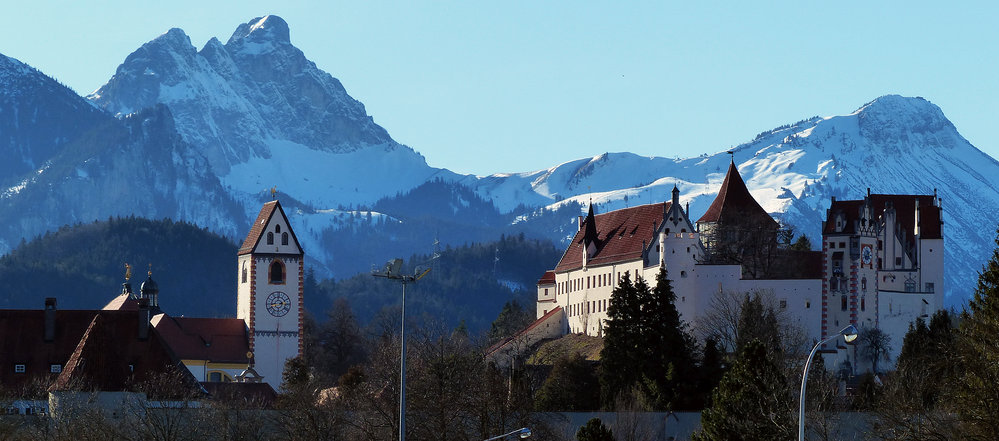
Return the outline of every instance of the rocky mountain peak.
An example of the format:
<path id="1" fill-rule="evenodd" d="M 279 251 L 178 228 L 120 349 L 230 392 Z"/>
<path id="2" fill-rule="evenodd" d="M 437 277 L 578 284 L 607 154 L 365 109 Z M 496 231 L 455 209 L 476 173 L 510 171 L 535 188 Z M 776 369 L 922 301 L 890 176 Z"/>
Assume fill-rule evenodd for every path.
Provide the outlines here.
<path id="1" fill-rule="evenodd" d="M 289 26 L 283 19 L 274 15 L 269 15 L 262 17 L 258 17 L 238 26 L 226 44 L 227 48 L 236 52 L 243 52 L 253 54 L 267 53 L 278 47 L 291 45 Z"/>
<path id="2" fill-rule="evenodd" d="M 907 141 L 911 135 L 938 132 L 945 130 L 956 130 L 938 106 L 920 97 L 905 97 L 897 95 L 884 95 L 864 105 L 854 113 L 858 118 L 861 131 L 874 139 L 888 142 L 895 141 Z"/>

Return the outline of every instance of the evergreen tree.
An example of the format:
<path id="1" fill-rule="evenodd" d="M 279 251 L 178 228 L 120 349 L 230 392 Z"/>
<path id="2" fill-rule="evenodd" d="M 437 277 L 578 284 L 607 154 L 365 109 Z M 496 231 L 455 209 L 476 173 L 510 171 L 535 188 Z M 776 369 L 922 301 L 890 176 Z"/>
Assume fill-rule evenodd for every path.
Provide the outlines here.
<path id="1" fill-rule="evenodd" d="M 605 426 L 599 418 L 591 418 L 588 422 L 577 431 L 576 437 L 577 441 L 615 441 L 613 433 L 610 429 Z"/>
<path id="2" fill-rule="evenodd" d="M 655 289 L 651 289 L 641 276 L 633 285 L 626 275 L 612 293 L 611 304 L 608 310 L 609 319 L 605 333 L 600 372 L 602 395 L 605 404 L 612 404 L 620 394 L 637 390 L 647 405 L 655 409 L 673 410 L 690 408 L 695 401 L 696 386 L 694 360 L 694 339 L 686 332 L 686 326 L 675 307 L 675 295 L 665 269 L 660 268 Z"/>
<path id="3" fill-rule="evenodd" d="M 760 294 L 746 295 L 740 310 L 736 339 L 736 353 L 740 353 L 750 341 L 757 340 L 764 344 L 768 351 L 772 354 L 777 354 L 781 352 L 781 340 L 779 330 L 776 325 L 778 322 L 775 311 L 770 307 L 765 307 Z"/>
<path id="4" fill-rule="evenodd" d="M 681 319 L 675 305 L 676 297 L 664 266 L 660 268 L 657 274 L 656 287 L 650 292 L 642 293 L 642 328 L 647 345 L 643 359 L 644 392 L 653 408 L 671 410 L 689 409 L 696 403 L 695 356 L 695 341 L 687 332 L 687 325 Z"/>
<path id="5" fill-rule="evenodd" d="M 999 248 L 996 248 L 980 273 L 977 285 L 972 299 L 960 325 L 956 344 L 961 373 L 956 382 L 954 393 L 954 402 L 962 428 L 970 439 L 992 439 L 999 431 L 999 341 L 996 337 L 999 333 Z M 999 237 L 995 241 L 999 247 Z"/>
<path id="6" fill-rule="evenodd" d="M 719 441 L 723 440 L 768 441 L 792 440 L 794 433 L 794 421 L 792 417 L 792 406 L 787 380 L 781 367 L 776 363 L 764 344 L 756 339 L 745 345 L 731 369 L 723 377 L 712 398 L 712 406 L 703 410 L 701 419 L 702 430 L 693 436 L 694 441 Z"/>
<path id="7" fill-rule="evenodd" d="M 724 368 L 723 363 L 724 355 L 716 340 L 710 337 L 705 340 L 703 352 L 698 370 L 699 376 L 699 383 L 696 397 L 699 402 L 693 407 L 703 409 L 711 404 L 710 400 L 712 392 L 718 385 L 724 373 Z"/>
<path id="8" fill-rule="evenodd" d="M 630 279 L 630 272 L 624 272 L 618 285 L 613 289 L 610 304 L 607 310 L 608 321 L 604 333 L 604 346 L 601 352 L 601 362 L 599 370 L 599 376 L 601 388 L 601 398 L 606 406 L 610 407 L 621 393 L 628 392 L 638 379 L 639 355 L 644 356 L 645 352 L 639 328 L 641 311 L 639 291 Z"/>

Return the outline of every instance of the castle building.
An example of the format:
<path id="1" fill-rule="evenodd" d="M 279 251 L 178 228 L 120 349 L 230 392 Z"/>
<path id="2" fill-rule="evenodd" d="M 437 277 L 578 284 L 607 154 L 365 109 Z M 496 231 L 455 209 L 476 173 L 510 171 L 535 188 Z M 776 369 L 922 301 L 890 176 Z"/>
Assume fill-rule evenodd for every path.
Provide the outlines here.
<path id="1" fill-rule="evenodd" d="M 665 267 L 676 295 L 676 306 L 684 320 L 696 328 L 720 295 L 760 293 L 768 296 L 788 319 L 805 331 L 809 341 L 817 341 L 853 323 L 860 329 L 878 327 L 892 338 L 891 357 L 897 356 L 908 322 L 942 308 L 943 252 L 939 204 L 934 196 L 872 195 L 861 201 L 832 201 L 828 221 L 823 224 L 822 252 L 794 251 L 776 241 L 779 225 L 759 204 L 749 192 L 733 161 L 714 201 L 696 223 L 691 223 L 690 211 L 680 205 L 680 190 L 674 186 L 670 201 L 595 214 L 592 204 L 586 217 L 580 217 L 579 228 L 557 265 L 538 281 L 537 322 L 519 337 L 533 341 L 573 333 L 602 336 L 613 289 L 625 273 L 633 280 L 640 276 L 653 286 L 660 266 Z M 827 346 L 827 363 L 858 367 L 856 347 Z"/>
<path id="2" fill-rule="evenodd" d="M 892 359 L 900 352 L 903 337 L 910 323 L 918 317 L 926 319 L 936 311 L 943 308 L 943 257 L 942 212 L 937 195 L 893 195 L 871 194 L 869 189 L 863 200 L 833 200 L 822 225 L 823 281 L 822 290 L 823 302 L 822 333 L 827 336 L 848 324 L 854 324 L 861 328 L 877 327 L 890 336 Z"/>

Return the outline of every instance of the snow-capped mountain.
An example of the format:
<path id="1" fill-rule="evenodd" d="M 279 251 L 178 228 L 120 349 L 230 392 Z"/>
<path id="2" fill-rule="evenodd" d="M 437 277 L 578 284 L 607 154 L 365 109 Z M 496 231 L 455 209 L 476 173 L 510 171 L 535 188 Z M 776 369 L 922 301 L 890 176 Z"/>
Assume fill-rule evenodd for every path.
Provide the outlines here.
<path id="1" fill-rule="evenodd" d="M 975 276 L 993 248 L 999 210 L 999 162 L 968 143 L 937 106 L 922 98 L 882 96 L 848 115 L 808 119 L 759 134 L 754 140 L 732 149 L 738 168 L 755 198 L 773 215 L 819 244 L 818 233 L 831 199 L 862 199 L 869 189 L 874 193 L 939 194 L 944 209 L 946 250 L 947 290 L 952 305 L 966 298 L 974 287 Z M 681 191 L 681 202 L 689 203 L 691 216 L 698 217 L 708 208 L 720 185 L 731 156 L 725 152 L 686 159 L 646 158 L 628 153 L 614 153 L 568 162 L 549 169 L 530 173 L 495 175 L 482 179 L 462 181 L 476 188 L 480 195 L 507 210 L 524 201 L 551 209 L 571 201 L 586 203 L 591 199 L 601 211 L 665 200 L 675 184 Z"/>
<path id="2" fill-rule="evenodd" d="M 428 166 L 424 158 L 410 148 L 396 143 L 366 112 L 363 104 L 349 96 L 339 81 L 319 68 L 291 43 L 288 25 L 282 18 L 270 14 L 240 25 L 224 45 L 214 37 L 198 52 L 184 32 L 175 28 L 147 43 L 127 57 L 110 81 L 88 97 L 95 105 L 121 117 L 159 103 L 168 107 L 175 117 L 177 132 L 207 158 L 215 174 L 242 199 L 250 202 L 264 189 L 274 187 L 322 209 L 370 203 L 412 188 L 435 177 L 454 178 L 455 174 Z"/>
<path id="3" fill-rule="evenodd" d="M 444 245 L 493 240 L 503 234 L 524 232 L 564 243 L 572 233 L 576 215 L 592 201 L 599 211 L 666 200 L 676 184 L 693 217 L 700 217 L 715 196 L 731 158 L 725 152 L 677 160 L 615 152 L 571 161 L 540 171 L 475 177 L 431 167 L 419 153 L 394 141 L 332 75 L 321 70 L 291 43 L 288 24 L 274 15 L 240 24 L 225 44 L 213 38 L 199 52 L 180 29 L 172 29 L 131 53 L 108 82 L 85 99 L 21 62 L 0 56 L 0 146 L 11 160 L 0 165 L 0 251 L 7 251 L 19 241 L 67 224 L 127 214 L 191 221 L 238 240 L 274 185 L 295 219 L 297 234 L 321 275 L 348 276 L 392 257 L 429 252 L 436 235 Z M 966 141 L 936 106 L 923 99 L 885 95 L 847 115 L 808 119 L 771 130 L 734 149 L 734 159 L 754 196 L 770 212 L 818 244 L 817 235 L 831 197 L 859 200 L 866 192 L 938 194 L 943 200 L 949 304 L 958 304 L 972 291 L 976 271 L 991 251 L 999 206 L 999 164 Z"/>

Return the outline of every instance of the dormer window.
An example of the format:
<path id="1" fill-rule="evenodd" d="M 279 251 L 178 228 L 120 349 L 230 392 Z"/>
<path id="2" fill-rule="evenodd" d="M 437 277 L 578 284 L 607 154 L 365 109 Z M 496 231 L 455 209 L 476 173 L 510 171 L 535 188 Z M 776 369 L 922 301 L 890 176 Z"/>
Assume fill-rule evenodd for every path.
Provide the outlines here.
<path id="1" fill-rule="evenodd" d="M 273 245 L 274 243 L 274 233 L 272 232 L 268 232 L 267 235 L 267 245 Z"/>

